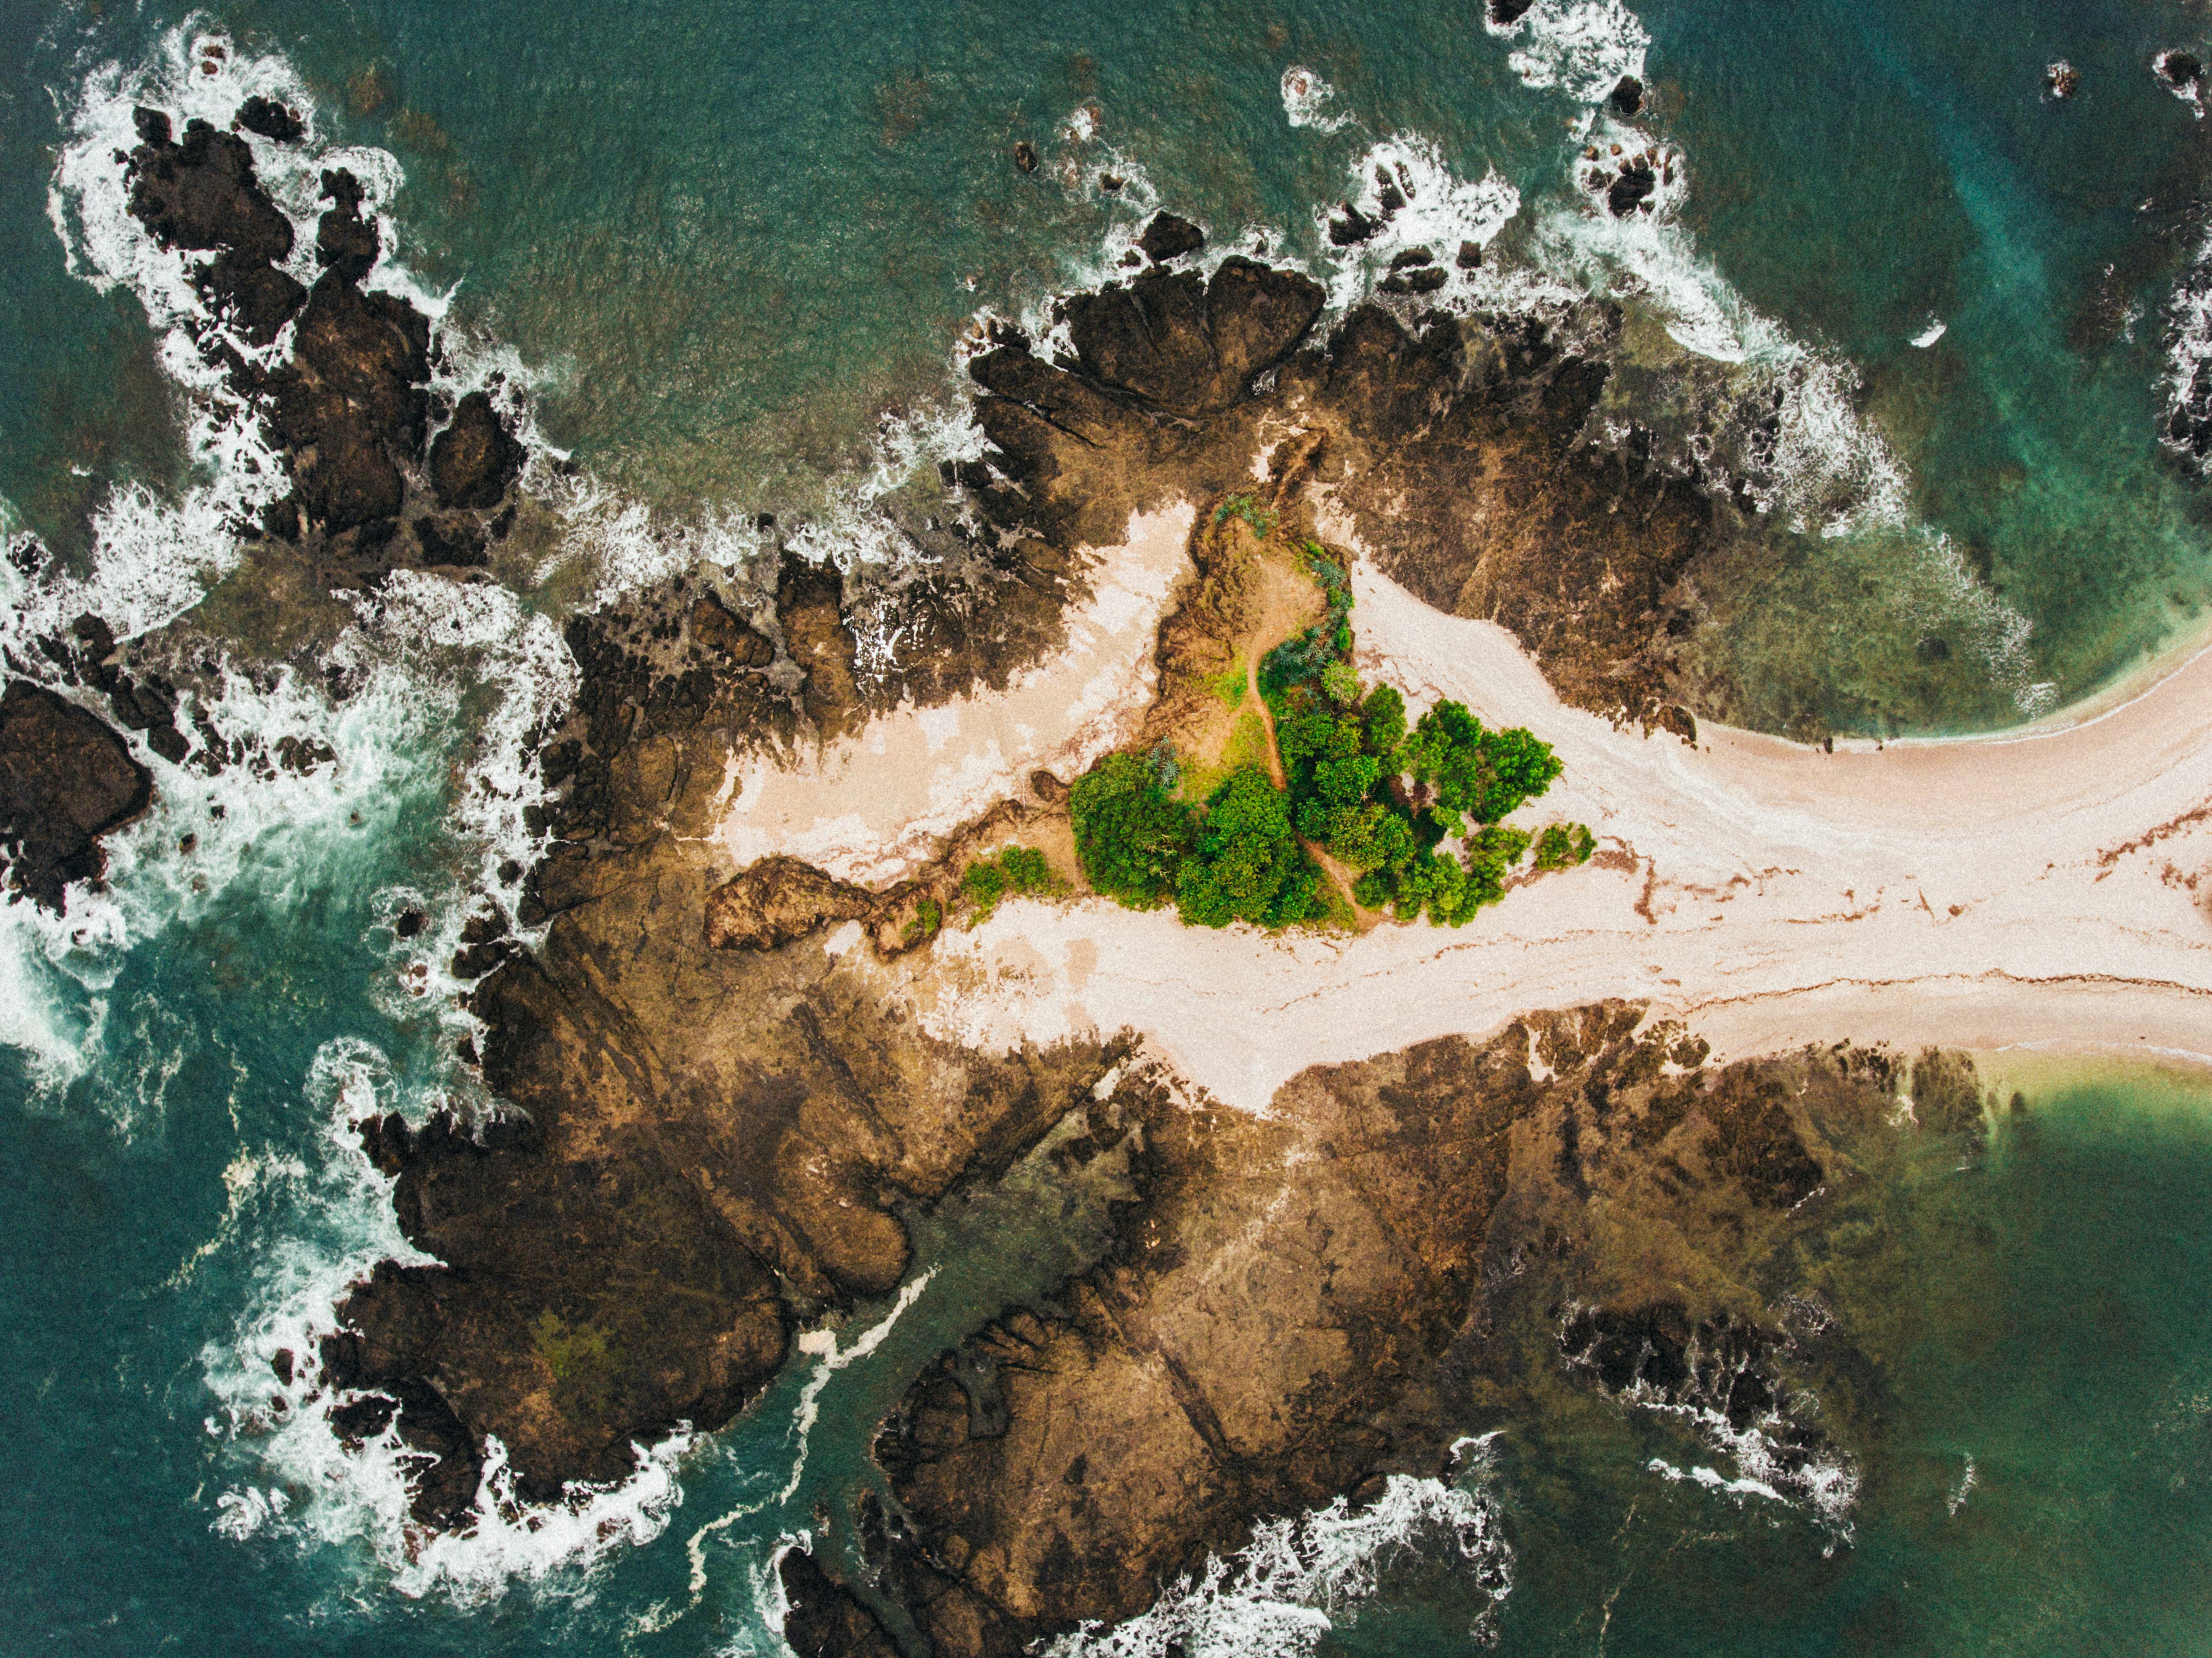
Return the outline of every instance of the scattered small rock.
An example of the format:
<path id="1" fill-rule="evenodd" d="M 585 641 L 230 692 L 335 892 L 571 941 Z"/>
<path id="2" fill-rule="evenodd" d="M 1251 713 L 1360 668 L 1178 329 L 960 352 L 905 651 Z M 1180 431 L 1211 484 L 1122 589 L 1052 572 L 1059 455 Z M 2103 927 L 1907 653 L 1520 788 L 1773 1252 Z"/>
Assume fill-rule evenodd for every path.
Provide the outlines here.
<path id="1" fill-rule="evenodd" d="M 2080 73 L 2069 62 L 2062 59 L 2052 62 L 2046 67 L 2045 77 L 2045 88 L 2050 96 L 2055 100 L 2070 99 L 2079 88 Z"/>

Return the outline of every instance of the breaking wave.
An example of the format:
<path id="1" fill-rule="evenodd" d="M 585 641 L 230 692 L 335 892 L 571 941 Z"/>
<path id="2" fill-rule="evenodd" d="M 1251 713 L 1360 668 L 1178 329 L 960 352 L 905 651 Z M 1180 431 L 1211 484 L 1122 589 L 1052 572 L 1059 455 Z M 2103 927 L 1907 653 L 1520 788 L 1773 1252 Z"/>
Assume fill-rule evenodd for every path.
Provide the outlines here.
<path id="1" fill-rule="evenodd" d="M 1044 1652 L 1048 1658 L 1287 1658 L 1313 1653 L 1331 1630 L 1356 1622 L 1358 1603 L 1372 1596 L 1393 1562 L 1417 1552 L 1433 1558 L 1455 1554 L 1494 1606 L 1510 1594 L 1512 1557 L 1496 1503 L 1481 1487 L 1393 1474 L 1371 1504 L 1356 1508 L 1343 1497 L 1303 1515 L 1261 1522 L 1249 1544 L 1225 1559 L 1216 1556 L 1165 1590 L 1146 1613 L 1110 1629 L 1091 1625 L 1054 1641 Z M 1486 1439 L 1462 1441 L 1455 1451 L 1473 1456 L 1475 1480 L 1487 1473 Z M 1488 1612 L 1470 1634 L 1480 1641 L 1492 1636 Z"/>

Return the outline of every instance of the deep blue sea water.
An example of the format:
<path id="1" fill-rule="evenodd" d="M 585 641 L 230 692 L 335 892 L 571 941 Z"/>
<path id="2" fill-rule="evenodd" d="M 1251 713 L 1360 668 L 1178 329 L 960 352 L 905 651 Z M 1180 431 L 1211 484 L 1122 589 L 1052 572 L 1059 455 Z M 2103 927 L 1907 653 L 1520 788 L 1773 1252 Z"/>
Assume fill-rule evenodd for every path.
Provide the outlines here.
<path id="1" fill-rule="evenodd" d="M 0 19 L 0 506 L 74 559 L 115 533 L 115 491 L 145 486 L 154 562 L 189 544 L 185 405 L 131 283 L 100 289 L 57 165 L 106 66 L 153 65 L 181 25 L 298 78 L 325 140 L 388 151 L 404 177 L 386 206 L 416 282 L 538 386 L 542 428 L 605 492 L 577 520 L 580 557 L 765 510 L 818 522 L 827 550 L 870 555 L 880 504 L 929 495 L 931 413 L 956 406 L 951 343 L 980 308 L 1020 315 L 1082 275 L 1156 202 L 1305 260 L 1350 295 L 1316 224 L 1376 143 L 1396 139 L 1470 185 L 1493 172 L 1521 197 L 1494 263 L 1621 293 L 1642 323 L 1623 408 L 1667 429 L 1678 387 L 1765 374 L 1791 390 L 1795 457 L 1765 529 L 1735 550 L 1699 653 L 1741 689 L 1736 718 L 1881 731 L 2002 725 L 2088 693 L 2195 622 L 2212 580 L 2203 486 L 2159 446 L 2172 288 L 2205 239 L 2206 122 L 2150 76 L 2154 51 L 2208 41 L 2204 15 L 2179 3 L 1690 0 L 1586 7 L 1583 53 L 1487 32 L 1474 4 L 630 5 L 263 2 L 211 9 L 9 3 Z M 917 1253 L 930 1277 L 871 1352 L 830 1371 L 797 1363 L 746 1420 L 677 1459 L 668 1485 L 586 1518 L 617 1533 L 580 1567 L 562 1537 L 504 1537 L 410 1559 L 385 1486 L 362 1476 L 323 1491 L 319 1429 L 276 1418 L 258 1357 L 398 1237 L 343 1121 L 368 1101 L 419 1110 L 452 1088 L 453 1024 L 388 925 L 402 906 L 464 889 L 499 827 L 455 811 L 482 731 L 558 692 L 530 614 L 574 598 L 558 579 L 441 654 L 402 616 L 362 647 L 387 677 L 345 713 L 299 686 L 238 689 L 229 717 L 315 725 L 341 756 L 317 778 L 166 786 L 161 810 L 121 841 L 112 897 L 53 926 L 11 910 L 0 944 L 0 1653 L 769 1653 L 761 1575 L 775 1541 L 868 1474 L 867 1431 L 924 1359 L 1053 1265 L 1021 1187 L 933 1219 Z M 2136 1076 L 2049 1084 L 1971 1169 L 1893 1169 L 1881 1227 L 1840 1249 L 1831 1286 L 1880 1337 L 1894 1405 L 1869 1445 L 1849 1540 L 1805 1511 L 1655 1471 L 1699 1454 L 1607 1408 L 1504 1426 L 1474 1477 L 1513 1558 L 1491 1625 L 1505 1653 L 2196 1653 L 2212 1607 L 2212 1090 Z M 1640 48 L 1656 134 L 1688 159 L 1665 230 L 1628 239 L 1585 222 L 1567 179 L 1593 78 Z M 1323 1649 L 1380 1654 L 1460 1650 L 1490 1599 L 1464 1561 L 1419 1549 L 1395 1558 Z M 1282 78 L 1303 66 L 1331 88 L 1309 125 L 1287 120 Z M 2045 65 L 2064 58 L 2081 73 L 2073 100 L 2042 96 Z M 1008 160 L 1024 138 L 1047 161 L 1026 178 Z M 895 1310 L 856 1316 L 842 1352 Z"/>

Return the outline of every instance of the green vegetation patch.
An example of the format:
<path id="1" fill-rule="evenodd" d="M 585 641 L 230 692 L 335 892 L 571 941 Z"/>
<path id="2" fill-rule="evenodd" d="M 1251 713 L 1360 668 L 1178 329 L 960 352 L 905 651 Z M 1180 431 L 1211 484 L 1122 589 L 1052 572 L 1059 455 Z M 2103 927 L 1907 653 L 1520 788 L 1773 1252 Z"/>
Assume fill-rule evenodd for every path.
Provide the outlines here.
<path id="1" fill-rule="evenodd" d="M 621 1361 L 620 1352 L 601 1328 L 592 1324 L 571 1325 L 550 1308 L 541 1311 L 531 1326 L 533 1347 L 554 1376 L 556 1399 L 564 1413 L 597 1414 L 605 1409 Z"/>
<path id="2" fill-rule="evenodd" d="M 1008 896 L 1048 896 L 1062 889 L 1044 852 L 1017 844 L 1003 849 L 994 856 L 972 863 L 962 876 L 960 892 L 969 906 L 969 926 L 975 926 L 988 919 L 999 902 Z"/>
<path id="3" fill-rule="evenodd" d="M 1307 540 L 1299 545 L 1309 571 L 1328 602 L 1325 616 L 1302 633 L 1274 647 L 1262 659 L 1258 677 L 1262 695 L 1275 706 L 1290 687 L 1320 677 L 1331 665 L 1349 655 L 1353 641 L 1348 619 L 1354 603 L 1345 569 L 1320 543 Z"/>
<path id="4" fill-rule="evenodd" d="M 1273 532 L 1277 520 L 1276 516 L 1259 509 L 1254 492 L 1231 494 L 1216 510 L 1213 520 L 1218 526 L 1234 516 L 1244 521 L 1255 535 L 1263 540 Z"/>
<path id="5" fill-rule="evenodd" d="M 1316 543 L 1302 546 L 1331 604 L 1324 622 L 1267 654 L 1261 673 L 1263 696 L 1276 715 L 1276 739 L 1288 787 L 1273 786 L 1256 713 L 1240 721 L 1218 773 L 1185 777 L 1170 750 L 1111 756 L 1074 786 L 1072 799 L 1079 857 L 1093 887 L 1133 908 L 1154 908 L 1173 898 L 1186 923 L 1218 926 L 1240 920 L 1272 929 L 1345 919 L 1340 898 L 1308 847 L 1317 847 L 1355 873 L 1352 897 L 1363 907 L 1456 926 L 1503 896 L 1508 879 L 1535 846 L 1538 869 L 1561 869 L 1586 861 L 1595 842 L 1585 825 L 1553 824 L 1539 838 L 1499 822 L 1527 801 L 1542 796 L 1564 768 L 1551 748 L 1524 728 L 1488 729 L 1462 703 L 1443 701 L 1408 727 L 1402 695 L 1390 686 L 1364 687 L 1348 662 L 1350 593 L 1340 568 Z M 1179 786 L 1207 786 L 1203 805 L 1177 797 Z"/>
<path id="6" fill-rule="evenodd" d="M 1550 872 L 1577 866 L 1587 862 L 1595 849 L 1595 837 L 1586 825 L 1578 823 L 1571 824 L 1555 823 L 1547 827 L 1536 839 L 1533 865 L 1537 870 Z"/>

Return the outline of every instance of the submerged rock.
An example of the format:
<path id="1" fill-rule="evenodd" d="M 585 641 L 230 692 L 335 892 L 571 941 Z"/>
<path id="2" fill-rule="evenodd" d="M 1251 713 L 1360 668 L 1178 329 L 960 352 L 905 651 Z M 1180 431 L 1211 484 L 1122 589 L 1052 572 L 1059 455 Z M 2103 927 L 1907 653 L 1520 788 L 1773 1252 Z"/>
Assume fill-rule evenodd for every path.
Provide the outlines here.
<path id="1" fill-rule="evenodd" d="M 70 883 L 98 881 L 106 869 L 100 838 L 140 817 L 152 803 L 153 780 L 118 734 L 97 717 L 52 692 L 21 679 L 9 679 L 0 696 L 0 845 L 10 897 L 27 896 L 51 909 L 60 910 Z"/>

